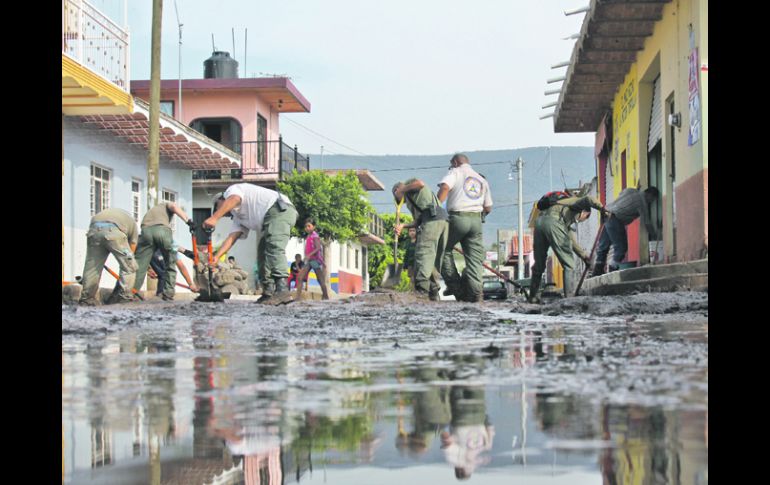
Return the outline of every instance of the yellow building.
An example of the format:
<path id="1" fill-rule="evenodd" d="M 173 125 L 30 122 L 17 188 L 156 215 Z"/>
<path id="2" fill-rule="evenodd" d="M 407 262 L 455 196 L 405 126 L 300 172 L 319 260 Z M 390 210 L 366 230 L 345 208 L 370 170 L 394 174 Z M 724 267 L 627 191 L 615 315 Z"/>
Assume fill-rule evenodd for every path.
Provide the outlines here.
<path id="1" fill-rule="evenodd" d="M 573 52 L 554 115 L 555 133 L 596 131 L 596 151 L 600 198 L 607 204 L 615 199 L 623 188 L 656 186 L 662 197 L 651 209 L 653 220 L 658 226 L 659 241 L 649 241 L 645 228 L 636 221 L 629 227 L 629 261 L 657 263 L 694 260 L 707 257 L 708 252 L 708 4 L 706 0 L 654 0 L 643 2 L 624 0 L 592 0 Z"/>

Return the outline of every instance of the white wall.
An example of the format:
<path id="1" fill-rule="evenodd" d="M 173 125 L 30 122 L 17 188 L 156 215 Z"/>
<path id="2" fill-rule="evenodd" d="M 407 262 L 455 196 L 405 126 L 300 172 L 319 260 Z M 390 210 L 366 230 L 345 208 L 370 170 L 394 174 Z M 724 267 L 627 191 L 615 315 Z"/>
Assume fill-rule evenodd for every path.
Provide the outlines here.
<path id="1" fill-rule="evenodd" d="M 141 180 L 140 221 L 147 209 L 146 174 L 147 153 L 144 149 L 129 144 L 117 136 L 93 128 L 89 128 L 76 117 L 64 117 L 64 192 L 61 197 L 64 223 L 64 280 L 73 281 L 76 275 L 82 275 L 86 251 L 86 235 L 91 218 L 90 207 L 90 165 L 96 164 L 111 171 L 110 206 L 132 212 L 131 183 L 134 179 Z M 159 188 L 176 192 L 178 204 L 192 217 L 192 171 L 183 169 L 171 169 L 162 159 L 159 174 Z M 189 232 L 186 225 L 176 217 L 174 239 L 184 247 L 189 247 Z M 99 286 L 112 288 L 115 282 L 112 276 L 104 272 Z M 117 271 L 119 265 L 111 255 L 105 264 Z M 192 272 L 192 263 L 180 254 L 180 258 Z M 182 276 L 178 273 L 178 282 L 185 283 Z M 177 286 L 177 291 L 184 292 L 189 291 Z"/>

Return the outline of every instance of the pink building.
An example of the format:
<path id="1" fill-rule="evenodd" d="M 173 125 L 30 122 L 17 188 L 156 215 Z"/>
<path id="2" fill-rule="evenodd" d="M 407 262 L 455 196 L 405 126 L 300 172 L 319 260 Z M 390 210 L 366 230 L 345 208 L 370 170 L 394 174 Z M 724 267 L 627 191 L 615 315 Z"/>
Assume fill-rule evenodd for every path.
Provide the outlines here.
<path id="1" fill-rule="evenodd" d="M 227 172 L 213 171 L 197 171 L 194 175 L 194 188 L 219 188 L 232 184 L 234 180 L 254 182 L 272 188 L 283 173 L 289 173 L 296 167 L 300 172 L 308 169 L 309 159 L 284 142 L 280 136 L 279 113 L 310 113 L 310 104 L 288 78 L 279 77 L 238 79 L 237 74 L 237 63 L 225 52 L 217 52 L 205 62 L 204 79 L 185 79 L 181 81 L 181 104 L 179 98 L 179 80 L 161 80 L 161 110 L 188 126 L 227 147 L 242 156 L 241 169 Z M 149 101 L 150 80 L 131 81 L 131 91 L 135 96 Z"/>

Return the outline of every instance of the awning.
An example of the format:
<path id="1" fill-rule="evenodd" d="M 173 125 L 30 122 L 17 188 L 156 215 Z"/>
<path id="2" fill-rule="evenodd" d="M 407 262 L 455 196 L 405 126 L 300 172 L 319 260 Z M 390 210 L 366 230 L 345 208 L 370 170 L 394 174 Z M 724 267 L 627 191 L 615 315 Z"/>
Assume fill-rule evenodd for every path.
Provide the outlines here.
<path id="1" fill-rule="evenodd" d="M 672 0 L 591 0 L 590 11 L 586 13 L 579 38 L 576 42 L 554 114 L 554 129 L 555 133 L 568 132 L 591 132 L 597 129 L 606 111 L 611 108 L 615 93 L 636 59 L 637 53 L 643 49 L 646 38 L 652 35 L 655 25 L 662 17 L 663 7 Z"/>
<path id="2" fill-rule="evenodd" d="M 161 161 L 180 168 L 193 169 L 218 169 L 239 168 L 241 160 L 240 155 L 160 112 L 160 150 Z M 108 131 L 134 145 L 138 145 L 148 150 L 149 130 L 149 106 L 139 98 L 134 98 L 134 114 L 98 115 L 87 115 L 78 117 L 84 124 Z"/>

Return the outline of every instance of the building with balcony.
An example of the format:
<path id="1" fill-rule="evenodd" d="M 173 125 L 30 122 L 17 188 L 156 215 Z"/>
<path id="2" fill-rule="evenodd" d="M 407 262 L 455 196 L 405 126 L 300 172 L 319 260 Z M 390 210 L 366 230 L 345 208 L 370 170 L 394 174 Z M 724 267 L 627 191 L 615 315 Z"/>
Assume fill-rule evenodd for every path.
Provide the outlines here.
<path id="1" fill-rule="evenodd" d="M 192 176 L 192 216 L 198 225 L 213 213 L 212 197 L 234 183 L 251 183 L 273 189 L 280 180 L 293 171 L 303 172 L 310 169 L 310 157 L 299 152 L 297 148 L 286 143 L 280 134 L 279 115 L 283 113 L 310 113 L 310 103 L 293 84 L 290 79 L 284 77 L 238 78 L 238 63 L 226 52 L 216 51 L 204 63 L 204 79 L 161 80 L 161 109 L 180 123 L 216 141 L 240 156 L 240 162 L 236 168 L 194 170 Z M 338 293 L 358 293 L 368 290 L 367 249 L 368 244 L 383 244 L 382 223 L 376 215 L 372 215 L 370 228 L 363 228 L 360 240 L 344 243 L 333 242 L 326 257 L 332 290 Z M 257 236 L 253 231 L 245 241 L 240 241 L 229 252 L 249 275 L 248 284 L 254 288 L 254 267 L 257 251 Z M 367 170 L 356 170 L 359 181 L 366 190 L 384 190 L 382 183 Z M 293 237 L 286 249 L 287 270 L 296 253 L 303 255 L 304 241 Z M 149 99 L 150 81 L 136 80 L 131 82 L 131 92 L 138 98 Z M 221 224 L 211 236 L 215 247 L 226 238 L 230 229 L 229 224 Z M 308 282 L 311 287 L 319 284 L 312 273 Z M 208 235 L 201 232 L 197 235 L 200 240 L 207 240 Z M 336 170 L 324 170 L 330 175 L 337 174 Z"/>
<path id="2" fill-rule="evenodd" d="M 238 78 L 237 69 L 238 63 L 225 52 L 217 51 L 204 64 L 204 79 L 161 80 L 161 110 L 181 122 L 242 156 L 241 162 L 235 170 L 200 170 L 193 174 L 194 193 L 209 196 L 234 183 L 247 182 L 275 189 L 276 182 L 295 169 L 301 172 L 309 169 L 309 157 L 299 153 L 296 146 L 291 146 L 280 137 L 279 113 L 310 113 L 310 103 L 287 77 Z M 131 82 L 131 92 L 138 98 L 149 100 L 150 80 L 136 80 Z"/>

